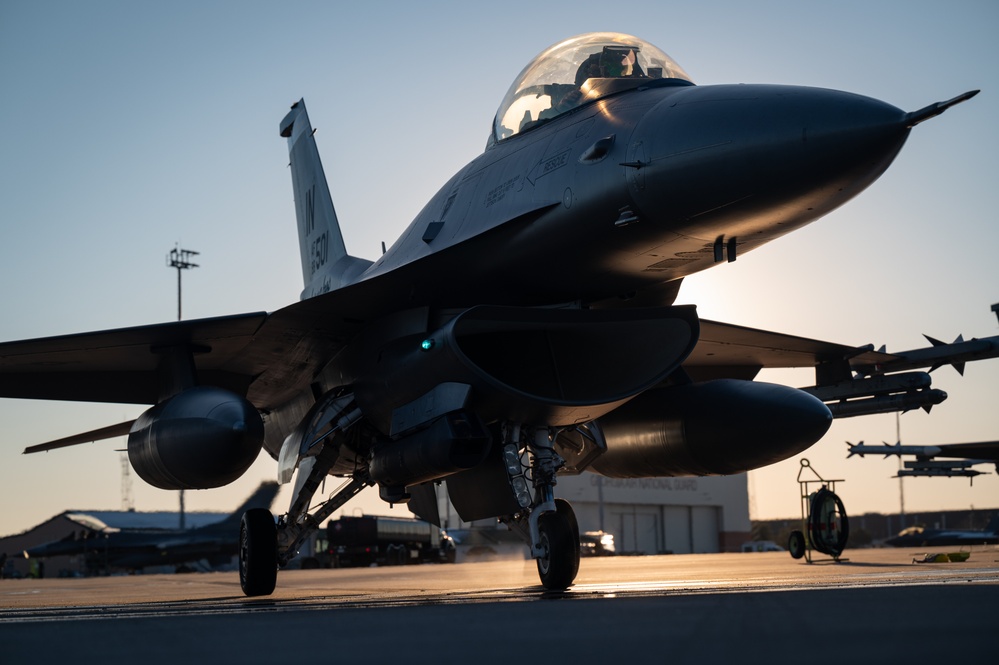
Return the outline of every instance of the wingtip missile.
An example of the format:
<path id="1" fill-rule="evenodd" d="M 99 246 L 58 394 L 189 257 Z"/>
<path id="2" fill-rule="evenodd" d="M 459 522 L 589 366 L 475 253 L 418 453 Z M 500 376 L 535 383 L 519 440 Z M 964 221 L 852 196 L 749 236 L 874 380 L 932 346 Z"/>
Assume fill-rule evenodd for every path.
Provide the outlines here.
<path id="1" fill-rule="evenodd" d="M 892 456 L 913 455 L 925 459 L 929 459 L 941 454 L 942 450 L 939 446 L 914 446 L 910 445 L 904 446 L 899 442 L 893 445 L 883 441 L 881 445 L 867 445 L 862 441 L 856 444 L 846 443 L 849 447 L 848 458 L 854 455 L 862 457 L 867 454 L 883 454 L 885 458 Z"/>
<path id="2" fill-rule="evenodd" d="M 916 111 L 910 112 L 905 115 L 905 124 L 906 128 L 910 129 L 927 120 L 941 114 L 951 107 L 972 98 L 978 94 L 981 90 L 971 90 L 948 100 L 934 103 Z"/>
<path id="3" fill-rule="evenodd" d="M 893 445 L 883 442 L 881 446 L 873 445 L 865 445 L 864 440 L 854 444 L 847 442 L 849 449 L 848 454 L 848 458 L 856 455 L 862 458 L 867 454 L 883 454 L 886 459 L 890 456 L 899 454 L 896 449 L 900 448 L 900 442 Z"/>

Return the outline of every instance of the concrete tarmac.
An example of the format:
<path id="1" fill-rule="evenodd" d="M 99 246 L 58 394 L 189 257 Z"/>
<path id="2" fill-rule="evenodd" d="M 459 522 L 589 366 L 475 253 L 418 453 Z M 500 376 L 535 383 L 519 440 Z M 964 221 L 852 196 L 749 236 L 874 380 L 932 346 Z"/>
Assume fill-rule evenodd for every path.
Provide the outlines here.
<path id="1" fill-rule="evenodd" d="M 137 661 L 142 663 L 213 662 L 270 663 L 285 661 L 401 663 L 444 662 L 507 663 L 519 659 L 553 658 L 560 662 L 650 662 L 815 663 L 938 662 L 942 660 L 993 662 L 997 651 L 995 611 L 999 600 L 999 549 L 976 547 L 964 563 L 911 563 L 925 553 L 954 549 L 894 549 L 846 551 L 840 564 L 816 553 L 812 565 L 783 553 L 717 554 L 583 559 L 575 586 L 561 594 L 542 590 L 533 561 L 515 560 L 448 565 L 280 572 L 274 595 L 250 600 L 241 594 L 236 573 L 0 581 L 0 663 L 17 663 Z"/>

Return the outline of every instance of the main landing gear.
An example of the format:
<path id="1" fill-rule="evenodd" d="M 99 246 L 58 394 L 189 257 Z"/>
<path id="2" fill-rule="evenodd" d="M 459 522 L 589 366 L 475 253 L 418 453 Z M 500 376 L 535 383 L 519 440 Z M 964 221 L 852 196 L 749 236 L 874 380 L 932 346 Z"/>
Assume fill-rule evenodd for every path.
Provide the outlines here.
<path id="1" fill-rule="evenodd" d="M 302 544 L 324 521 L 363 489 L 373 484 L 368 476 L 366 467 L 359 467 L 351 479 L 337 490 L 313 513 L 309 513 L 310 504 L 316 491 L 338 460 L 342 438 L 360 418 L 360 414 L 350 394 L 332 396 L 317 404 L 298 430 L 284 443 L 296 456 L 302 450 L 291 510 L 276 521 L 267 509 L 255 509 L 245 512 L 241 522 L 239 557 L 240 584 L 245 596 L 269 595 L 274 591 L 278 568 L 285 565 L 296 556 Z"/>

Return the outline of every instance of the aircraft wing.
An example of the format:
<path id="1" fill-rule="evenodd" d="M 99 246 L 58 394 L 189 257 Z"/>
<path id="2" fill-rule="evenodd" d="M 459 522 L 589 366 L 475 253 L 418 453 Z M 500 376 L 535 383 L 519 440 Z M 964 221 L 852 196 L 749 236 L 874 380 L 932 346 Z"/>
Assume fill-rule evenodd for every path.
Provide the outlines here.
<path id="1" fill-rule="evenodd" d="M 800 388 L 825 402 L 835 418 L 904 411 L 921 408 L 927 411 L 947 398 L 945 391 L 932 388 L 929 372 L 949 363 L 962 375 L 966 362 L 999 357 L 999 336 L 965 341 L 960 335 L 951 345 L 929 337 L 930 347 L 891 353 L 873 350 L 873 345 L 854 347 L 701 319 L 699 341 L 682 367 L 694 382 L 722 378 L 753 379 L 762 368 L 815 367 L 815 385 Z"/>
<path id="2" fill-rule="evenodd" d="M 363 309 L 370 288 L 363 283 L 293 304 L 271 314 L 260 312 L 0 343 L 0 398 L 13 398 L 137 404 L 156 404 L 172 369 L 168 366 L 172 348 L 190 351 L 199 384 L 217 386 L 247 397 L 260 410 L 279 406 L 308 385 L 318 371 L 363 324 L 370 312 Z"/>
<path id="3" fill-rule="evenodd" d="M 379 300 L 373 297 L 390 286 L 373 279 L 296 303 L 271 314 L 262 312 L 12 342 L 0 343 L 0 398 L 17 398 L 141 404 L 155 404 L 162 392 L 165 356 L 170 349 L 181 348 L 191 351 L 199 384 L 219 386 L 245 396 L 260 410 L 278 406 L 306 387 L 323 365 L 362 327 L 372 313 L 366 304 Z M 945 345 L 935 341 L 931 348 L 894 354 L 873 350 L 873 346 L 856 347 L 702 319 L 699 341 L 683 366 L 691 378 L 698 381 L 719 378 L 751 379 L 763 368 L 815 367 L 817 387 L 848 384 L 834 399 L 884 393 L 859 384 L 873 379 L 854 379 L 854 374 L 872 377 L 919 367 L 999 356 L 999 337 Z M 906 386 L 906 391 L 927 389 L 928 385 Z M 915 406 L 927 406 L 928 398 Z M 828 403 L 834 397 L 819 397 Z"/>
<path id="4" fill-rule="evenodd" d="M 683 366 L 696 381 L 717 378 L 752 379 L 762 368 L 836 367 L 843 370 L 843 364 L 888 365 L 900 359 L 895 355 L 873 351 L 871 346 L 855 347 L 719 322 L 701 319 L 699 341 Z"/>
<path id="5" fill-rule="evenodd" d="M 333 293 L 298 303 L 270 315 L 262 312 L 159 324 L 4 343 L 0 343 L 0 398 L 15 398 L 141 404 L 155 404 L 161 391 L 160 369 L 164 350 L 179 347 L 191 348 L 200 384 L 215 385 L 246 396 L 259 408 L 273 407 L 301 387 L 304 373 L 310 381 L 318 355 L 329 357 L 362 322 L 352 323 L 330 313 Z M 862 352 L 852 347 L 711 321 L 701 320 L 701 338 L 685 366 L 699 375 L 753 377 L 761 368 L 815 366 L 825 361 L 854 357 L 868 363 L 883 362 L 894 357 L 869 351 Z"/>
<path id="6" fill-rule="evenodd" d="M 155 404 L 160 392 L 160 350 L 186 345 L 193 349 L 197 369 L 204 382 L 245 394 L 254 372 L 254 358 L 243 357 L 242 353 L 267 317 L 264 312 L 234 316 L 185 321 L 4 343 L 0 344 L 0 397 L 13 398 L 147 404 Z"/>

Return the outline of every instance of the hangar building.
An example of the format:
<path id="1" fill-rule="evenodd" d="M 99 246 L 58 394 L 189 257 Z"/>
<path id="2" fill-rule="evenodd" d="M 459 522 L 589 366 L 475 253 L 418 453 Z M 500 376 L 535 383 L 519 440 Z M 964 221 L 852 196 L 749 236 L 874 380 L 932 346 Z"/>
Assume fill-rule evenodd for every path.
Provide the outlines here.
<path id="1" fill-rule="evenodd" d="M 555 495 L 569 500 L 575 511 L 581 532 L 601 530 L 614 535 L 617 553 L 670 554 L 739 551 L 741 544 L 751 539 L 747 479 L 746 474 L 726 476 L 666 478 L 615 479 L 587 473 L 576 476 L 559 476 Z"/>
<path id="2" fill-rule="evenodd" d="M 589 473 L 576 476 L 559 476 L 554 494 L 572 503 L 581 532 L 602 531 L 614 535 L 616 552 L 640 554 L 736 552 L 745 541 L 751 540 L 747 475 L 671 478 L 613 479 Z M 479 532 L 473 540 L 476 544 L 496 528 L 496 520 L 481 520 L 474 523 L 461 522 L 443 491 L 439 492 L 440 514 L 450 531 L 463 531 L 462 538 L 467 538 L 468 529 Z M 523 548 L 519 539 L 513 539 L 504 547 L 499 546 L 508 539 L 488 538 L 493 549 Z"/>

